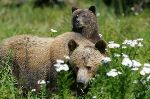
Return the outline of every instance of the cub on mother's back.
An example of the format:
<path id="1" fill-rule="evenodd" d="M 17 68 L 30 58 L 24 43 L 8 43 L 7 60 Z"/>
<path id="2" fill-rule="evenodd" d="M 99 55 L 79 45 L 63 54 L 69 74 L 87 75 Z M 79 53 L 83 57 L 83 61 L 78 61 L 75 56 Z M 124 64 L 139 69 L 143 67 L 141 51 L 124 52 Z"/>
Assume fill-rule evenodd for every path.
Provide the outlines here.
<path id="1" fill-rule="evenodd" d="M 91 7 L 88 8 L 90 9 L 81 9 L 73 7 L 72 10 L 72 31 L 78 33 L 82 35 L 89 40 L 94 43 L 95 43 L 101 39 L 101 37 L 99 35 L 99 31 L 97 21 L 96 14 L 96 10 L 95 6 L 91 6 Z"/>

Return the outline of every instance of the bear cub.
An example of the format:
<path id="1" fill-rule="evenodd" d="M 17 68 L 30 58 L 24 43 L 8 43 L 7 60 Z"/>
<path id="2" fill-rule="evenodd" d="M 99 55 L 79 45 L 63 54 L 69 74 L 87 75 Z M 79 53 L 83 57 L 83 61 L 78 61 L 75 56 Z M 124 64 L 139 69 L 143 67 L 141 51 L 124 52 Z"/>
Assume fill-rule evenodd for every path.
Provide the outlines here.
<path id="1" fill-rule="evenodd" d="M 81 9 L 74 7 L 72 7 L 72 14 L 73 12 L 72 19 L 72 31 L 78 33 L 79 33 L 92 42 L 95 43 L 101 39 L 99 35 L 99 33 L 97 21 L 96 14 L 96 10 L 95 6 L 91 6 L 91 7 L 88 8 L 90 9 Z"/>

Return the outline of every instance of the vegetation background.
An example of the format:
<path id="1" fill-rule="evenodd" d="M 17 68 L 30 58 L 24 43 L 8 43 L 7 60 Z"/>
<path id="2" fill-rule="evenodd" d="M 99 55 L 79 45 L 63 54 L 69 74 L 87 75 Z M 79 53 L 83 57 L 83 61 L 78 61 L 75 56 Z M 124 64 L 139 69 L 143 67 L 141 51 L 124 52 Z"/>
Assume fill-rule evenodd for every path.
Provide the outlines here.
<path id="1" fill-rule="evenodd" d="M 32 0 L 27 0 L 29 1 L 19 7 L 15 6 L 13 2 L 9 2 L 12 0 L 0 0 L 0 42 L 4 39 L 15 35 L 26 34 L 33 35 L 37 35 L 41 37 L 55 37 L 58 35 L 71 30 L 71 20 L 72 14 L 71 9 L 71 5 L 67 4 L 61 6 L 57 5 L 42 7 L 43 8 L 38 7 L 34 8 Z M 99 76 L 95 77 L 95 80 L 92 82 L 90 91 L 84 96 L 78 97 L 80 96 L 74 96 L 69 93 L 71 93 L 68 86 L 70 85 L 67 78 L 69 75 L 63 73 L 65 76 L 63 81 L 59 81 L 60 89 L 58 93 L 51 95 L 51 98 L 55 99 L 65 99 L 84 98 L 89 99 L 93 98 L 102 99 L 150 99 L 150 80 L 144 83 L 144 82 L 149 75 L 142 76 L 139 74 L 140 70 L 135 72 L 128 68 L 122 66 L 120 62 L 122 58 L 118 59 L 114 58 L 113 54 L 117 52 L 121 54 L 123 50 L 119 49 L 108 49 L 109 55 L 112 59 L 111 63 L 107 64 L 109 66 L 103 66 L 98 72 Z M 132 39 L 143 38 L 143 47 L 139 48 L 132 48 L 126 49 L 126 54 L 130 54 L 129 56 L 141 62 L 141 64 L 150 63 L 150 9 L 146 8 L 143 11 L 137 12 L 124 13 L 124 11 L 120 10 L 119 15 L 115 13 L 115 7 L 113 6 L 108 7 L 100 0 L 79 0 L 75 3 L 81 8 L 87 8 L 92 5 L 95 5 L 97 10 L 97 18 L 100 30 L 100 33 L 104 36 L 102 36 L 107 42 L 114 41 L 120 44 L 127 39 Z M 26 98 L 21 95 L 22 91 L 15 87 L 15 78 L 12 76 L 10 66 L 12 65 L 9 56 L 6 62 L 1 61 L 2 65 L 0 68 L 0 99 L 15 99 Z M 44 88 L 43 88 L 39 94 L 35 94 L 34 92 L 30 91 L 27 97 L 29 99 L 45 99 L 48 95 Z M 112 68 L 116 68 L 124 73 L 120 76 L 116 77 L 109 77 L 105 74 Z M 58 30 L 55 33 L 50 30 L 52 29 Z M 136 79 L 137 83 L 133 83 Z M 136 56 L 134 55 L 136 51 Z M 118 9 L 121 9 L 119 6 Z M 64 83 L 64 86 L 61 84 Z"/>

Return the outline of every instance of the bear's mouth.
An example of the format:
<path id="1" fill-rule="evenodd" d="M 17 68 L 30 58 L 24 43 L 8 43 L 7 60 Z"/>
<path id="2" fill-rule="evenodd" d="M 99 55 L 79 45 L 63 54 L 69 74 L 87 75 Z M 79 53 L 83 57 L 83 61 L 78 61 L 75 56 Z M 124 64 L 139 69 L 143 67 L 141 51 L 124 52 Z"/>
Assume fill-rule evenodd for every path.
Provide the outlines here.
<path id="1" fill-rule="evenodd" d="M 75 27 L 78 28 L 83 28 L 83 24 L 82 24 L 79 22 L 75 22 Z"/>
<path id="2" fill-rule="evenodd" d="M 77 84 L 77 95 L 79 96 L 83 96 L 81 95 L 87 94 L 87 93 L 89 90 L 89 85 L 85 86 L 84 86 Z"/>

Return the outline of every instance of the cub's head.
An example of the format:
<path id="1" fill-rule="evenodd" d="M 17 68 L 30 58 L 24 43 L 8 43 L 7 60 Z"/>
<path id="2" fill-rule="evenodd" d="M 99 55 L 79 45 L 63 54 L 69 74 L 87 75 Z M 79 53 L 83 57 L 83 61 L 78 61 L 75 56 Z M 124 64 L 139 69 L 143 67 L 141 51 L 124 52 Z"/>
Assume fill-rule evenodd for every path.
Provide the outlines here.
<path id="1" fill-rule="evenodd" d="M 86 88 L 88 84 L 88 83 L 93 76 L 95 75 L 98 68 L 99 65 L 100 67 L 101 60 L 105 57 L 105 53 L 106 45 L 105 41 L 102 40 L 98 41 L 94 46 L 94 44 L 90 46 L 91 45 L 85 45 L 79 44 L 75 41 L 74 40 L 70 40 L 68 44 L 68 46 L 70 53 L 70 62 L 69 60 L 71 67 L 72 65 L 72 68 L 76 75 L 76 80 L 77 84 L 81 85 L 84 88 Z"/>
<path id="2" fill-rule="evenodd" d="M 73 31 L 81 33 L 83 28 L 87 28 L 89 26 L 96 25 L 96 10 L 95 6 L 92 6 L 88 9 L 80 9 L 73 7 L 72 8 L 73 17 L 72 18 Z"/>

